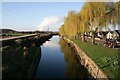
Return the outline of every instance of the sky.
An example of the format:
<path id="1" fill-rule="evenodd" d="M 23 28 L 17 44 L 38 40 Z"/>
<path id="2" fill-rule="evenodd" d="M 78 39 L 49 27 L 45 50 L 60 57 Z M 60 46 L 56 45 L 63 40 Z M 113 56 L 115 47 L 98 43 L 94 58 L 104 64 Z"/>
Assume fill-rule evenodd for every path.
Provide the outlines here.
<path id="1" fill-rule="evenodd" d="M 50 30 L 57 31 L 60 26 L 63 22 L 64 19 L 63 19 L 67 14 L 69 11 L 74 10 L 78 12 L 79 10 L 80 12 L 80 10 L 84 4 L 84 2 L 2 2 L 2 24 L 0 24 L 1 27 L 2 25 L 2 28 L 6 28 L 13 29 L 19 31 L 28 31 L 32 30 L 32 31 L 40 29 L 38 30 L 41 30 L 48 29 L 47 27 L 48 25 Z"/>
<path id="2" fill-rule="evenodd" d="M 85 1 L 90 2 L 109 2 L 107 1 L 111 2 L 116 1 L 120 1 L 120 0 L 0 0 L 3 2 L 81 2 Z"/>

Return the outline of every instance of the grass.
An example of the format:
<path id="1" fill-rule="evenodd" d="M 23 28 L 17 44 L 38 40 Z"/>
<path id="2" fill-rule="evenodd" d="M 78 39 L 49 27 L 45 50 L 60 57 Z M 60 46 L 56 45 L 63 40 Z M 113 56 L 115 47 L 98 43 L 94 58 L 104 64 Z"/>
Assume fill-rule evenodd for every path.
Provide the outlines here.
<path id="1" fill-rule="evenodd" d="M 20 36 L 25 34 L 20 33 L 16 33 L 14 34 L 2 34 L 2 36 Z"/>
<path id="2" fill-rule="evenodd" d="M 89 42 L 83 42 L 79 40 L 71 39 L 73 41 L 81 48 L 85 51 L 90 58 L 95 61 L 96 64 L 105 72 L 108 77 L 113 78 L 118 78 L 119 77 L 118 72 L 119 71 L 118 68 L 119 68 L 118 61 L 118 52 L 119 50 L 118 49 L 114 49 L 102 46 L 103 45 L 96 45 L 92 44 Z"/>
<path id="3" fill-rule="evenodd" d="M 3 37 L 1 38 L 6 38 L 11 37 L 22 36 L 26 34 L 19 33 L 11 34 L 6 34 L 4 33 L 0 35 L 1 36 Z"/>

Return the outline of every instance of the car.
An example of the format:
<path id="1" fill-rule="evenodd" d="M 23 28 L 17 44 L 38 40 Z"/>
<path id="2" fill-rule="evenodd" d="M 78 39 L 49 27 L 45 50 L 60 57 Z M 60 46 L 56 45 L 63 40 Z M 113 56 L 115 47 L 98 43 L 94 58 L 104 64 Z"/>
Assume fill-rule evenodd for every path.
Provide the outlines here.
<path id="1" fill-rule="evenodd" d="M 114 48 L 117 44 L 116 40 L 107 40 L 104 44 L 104 46 L 107 46 L 111 48 Z"/>

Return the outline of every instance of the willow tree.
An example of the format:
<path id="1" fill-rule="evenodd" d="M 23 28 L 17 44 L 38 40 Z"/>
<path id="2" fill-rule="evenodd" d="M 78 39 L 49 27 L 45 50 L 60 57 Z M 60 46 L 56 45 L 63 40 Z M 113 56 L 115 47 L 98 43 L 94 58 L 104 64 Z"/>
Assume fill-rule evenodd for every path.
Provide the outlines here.
<path id="1" fill-rule="evenodd" d="M 80 13 L 78 13 L 76 14 L 77 18 L 76 16 L 77 26 L 77 35 L 81 35 L 81 25 L 80 24 L 82 20 Z"/>
<path id="2" fill-rule="evenodd" d="M 64 25 L 63 25 L 59 28 L 59 32 L 61 36 L 65 35 Z"/>
<path id="3" fill-rule="evenodd" d="M 88 32 L 88 19 L 89 17 L 85 14 L 88 12 L 87 7 L 85 4 L 82 9 L 78 14 L 78 16 L 77 16 L 79 20 L 77 21 L 79 21 L 77 29 L 79 30 L 77 30 L 78 32 L 76 33 L 81 33 L 83 43 L 85 40 L 85 32 Z"/>
<path id="4" fill-rule="evenodd" d="M 109 24 L 107 24 L 107 18 L 106 18 L 106 14 L 105 13 L 106 12 L 106 6 L 105 5 L 107 4 L 105 2 L 98 2 L 94 4 L 94 9 L 93 10 L 96 11 L 94 12 L 95 13 L 95 18 L 94 18 L 92 23 L 93 23 L 94 28 L 92 33 L 93 33 L 93 35 L 92 35 L 92 43 L 94 43 L 95 42 L 95 35 L 94 34 L 95 32 L 98 31 L 99 28 L 101 28 L 101 27 L 105 27 Z M 95 9 L 95 10 L 94 9 Z"/>
<path id="5" fill-rule="evenodd" d="M 105 2 L 86 2 L 82 8 L 79 13 L 77 13 L 74 11 L 70 11 L 65 19 L 64 24 L 65 25 L 60 28 L 60 33 L 66 35 L 70 37 L 72 37 L 78 34 L 80 35 L 81 33 L 82 37 L 82 41 L 85 41 L 85 37 L 84 33 L 89 31 L 92 32 L 92 43 L 95 43 L 95 34 L 98 30 L 99 28 L 108 26 L 110 22 L 111 23 L 114 25 L 115 25 L 119 22 L 118 18 L 120 14 L 119 10 L 118 6 L 119 8 L 120 3 L 116 2 L 117 3 L 109 3 L 109 4 Z"/>
<path id="6" fill-rule="evenodd" d="M 101 27 L 105 26 L 106 25 L 106 21 L 107 21 L 105 18 L 105 3 L 103 2 L 93 2 L 95 3 L 91 2 L 87 2 L 84 6 L 86 6 L 86 10 L 83 12 L 86 14 L 83 14 L 87 17 L 87 21 L 89 25 L 89 31 L 92 32 L 92 40 L 91 38 L 93 44 L 94 42 L 95 44 L 95 34 L 97 30 Z"/>
<path id="7" fill-rule="evenodd" d="M 120 20 L 119 18 L 120 14 L 120 2 L 116 2 L 115 4 L 114 2 L 114 6 L 115 12 L 114 11 L 115 16 L 115 20 L 116 24 L 118 24 Z"/>
<path id="8" fill-rule="evenodd" d="M 106 8 L 106 12 L 107 18 L 110 24 L 113 24 L 114 27 L 114 29 L 117 24 L 118 26 L 119 18 L 120 15 L 118 14 L 120 14 L 119 9 L 120 3 L 119 2 L 113 3 L 115 2 L 109 2 L 108 4 L 107 2 Z"/>
<path id="9" fill-rule="evenodd" d="M 113 24 L 115 27 L 117 25 L 119 20 L 118 19 L 119 15 L 118 6 L 120 3 L 116 2 L 117 3 L 111 2 L 106 2 L 108 3 L 104 2 L 98 2 L 92 3 L 93 2 L 89 3 L 86 4 L 89 10 L 89 12 L 88 12 L 90 19 L 89 17 L 89 22 L 90 30 L 92 33 L 92 43 L 96 42 L 95 41 L 95 35 L 94 34 L 99 28 L 108 26 L 109 24 Z"/>
<path id="10" fill-rule="evenodd" d="M 70 11 L 65 19 L 64 24 L 64 28 L 65 32 L 68 37 L 74 37 L 77 33 L 77 22 L 76 18 L 77 16 L 75 11 Z"/>

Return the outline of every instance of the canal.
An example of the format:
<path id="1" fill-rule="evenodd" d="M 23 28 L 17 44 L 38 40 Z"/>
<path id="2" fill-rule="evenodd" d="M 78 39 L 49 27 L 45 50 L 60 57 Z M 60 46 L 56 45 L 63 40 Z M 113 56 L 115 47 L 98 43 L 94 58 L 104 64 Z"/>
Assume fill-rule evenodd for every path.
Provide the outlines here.
<path id="1" fill-rule="evenodd" d="M 53 36 L 50 40 L 45 42 L 42 46 L 39 47 L 41 47 L 41 51 L 39 55 L 40 55 L 40 59 L 35 75 L 35 79 L 42 78 L 88 78 L 87 73 L 83 66 L 80 63 L 79 58 L 75 53 L 77 52 L 68 44 L 62 39 L 59 38 L 59 36 Z"/>

